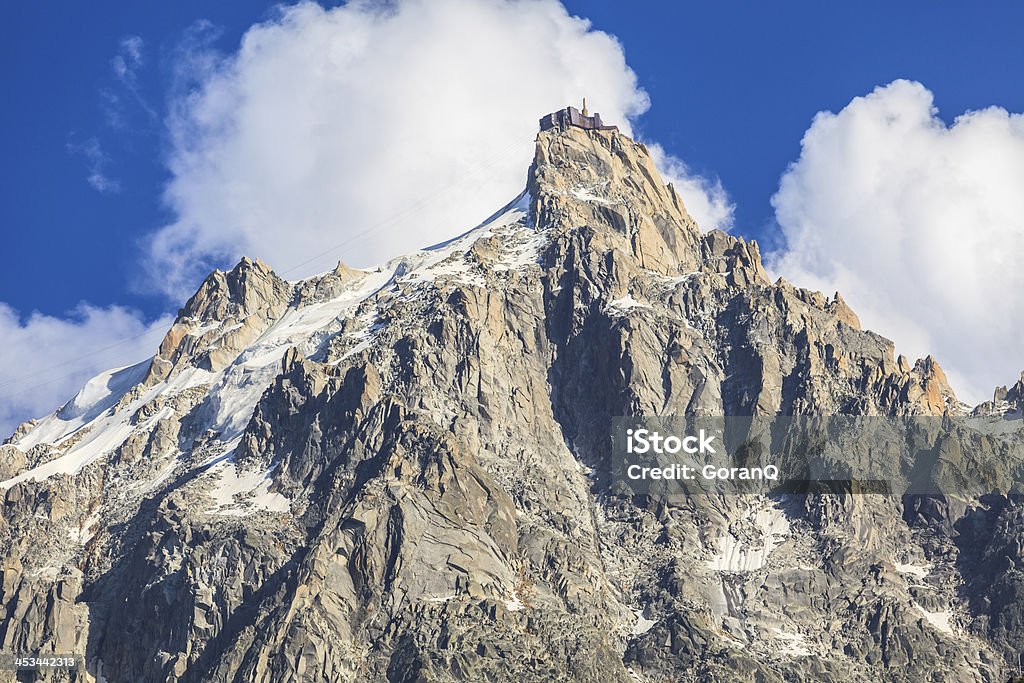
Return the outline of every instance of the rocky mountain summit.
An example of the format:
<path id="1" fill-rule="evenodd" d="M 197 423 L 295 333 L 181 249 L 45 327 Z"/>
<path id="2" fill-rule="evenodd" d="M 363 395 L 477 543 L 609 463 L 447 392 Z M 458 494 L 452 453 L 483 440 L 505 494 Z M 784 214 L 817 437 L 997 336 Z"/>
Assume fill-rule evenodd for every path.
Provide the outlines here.
<path id="1" fill-rule="evenodd" d="M 677 501 L 610 495 L 611 421 L 629 415 L 808 415 L 947 416 L 966 413 L 934 358 L 908 363 L 883 336 L 865 330 L 844 300 L 768 279 L 756 244 L 716 231 L 702 234 L 673 187 L 664 184 L 644 146 L 615 131 L 569 127 L 541 131 L 523 195 L 481 225 L 452 241 L 365 271 L 344 267 L 301 282 L 286 282 L 258 259 L 210 275 L 180 313 L 151 361 L 99 375 L 55 414 L 23 426 L 0 450 L 3 504 L 0 650 L 85 654 L 88 670 L 55 677 L 103 681 L 836 681 L 1005 681 L 1024 646 L 1024 508 L 1016 490 L 973 497 L 864 495 L 837 493 L 693 496 Z M 999 393 L 983 412 L 1020 429 L 1020 385 Z"/>

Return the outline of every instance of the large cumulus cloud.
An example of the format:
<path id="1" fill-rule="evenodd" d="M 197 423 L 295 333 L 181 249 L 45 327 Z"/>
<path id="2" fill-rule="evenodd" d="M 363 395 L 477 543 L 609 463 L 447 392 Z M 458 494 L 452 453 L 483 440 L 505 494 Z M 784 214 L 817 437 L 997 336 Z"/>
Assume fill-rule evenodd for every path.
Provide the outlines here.
<path id="1" fill-rule="evenodd" d="M 587 96 L 589 105 L 629 132 L 631 120 L 650 106 L 616 39 L 571 15 L 555 0 L 405 0 L 397 3 L 353 2 L 329 10 L 311 2 L 283 8 L 275 18 L 248 30 L 237 53 L 218 58 L 192 53 L 184 82 L 192 83 L 174 100 L 171 118 L 170 182 L 165 196 L 177 219 L 154 235 L 149 248 L 151 277 L 176 298 L 186 295 L 208 268 L 248 252 L 296 278 L 327 269 L 340 258 L 352 265 L 367 266 L 460 233 L 512 198 L 523 187 L 539 116 Z M 704 227 L 725 227 L 732 215 L 722 188 L 689 175 L 682 164 L 667 157 L 665 166 Z"/>
<path id="2" fill-rule="evenodd" d="M 1024 271 L 1019 262 L 1024 246 L 1024 116 L 995 107 L 961 114 L 949 126 L 938 117 L 932 93 L 919 83 L 900 80 L 853 100 L 840 113 L 820 112 L 803 138 L 801 155 L 783 177 L 772 204 L 788 245 L 772 262 L 773 269 L 796 282 L 829 291 L 840 289 L 868 325 L 896 341 L 898 350 L 915 357 L 932 352 L 945 367 L 960 395 L 976 402 L 990 397 L 993 386 L 1014 381 L 1024 366 L 1024 296 Z"/>

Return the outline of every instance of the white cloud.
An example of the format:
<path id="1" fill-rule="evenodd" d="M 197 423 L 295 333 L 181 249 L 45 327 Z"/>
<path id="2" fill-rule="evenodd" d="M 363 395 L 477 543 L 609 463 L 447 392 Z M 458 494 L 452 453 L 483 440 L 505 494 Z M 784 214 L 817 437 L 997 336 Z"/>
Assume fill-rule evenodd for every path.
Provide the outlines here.
<path id="1" fill-rule="evenodd" d="M 1024 336 L 1024 271 L 1018 262 L 1024 248 L 1024 117 L 995 107 L 961 114 L 949 127 L 937 116 L 932 93 L 919 83 L 900 80 L 855 99 L 839 113 L 819 112 L 803 139 L 801 156 L 785 173 L 772 203 L 788 245 L 772 262 L 773 269 L 798 283 L 829 291 L 839 289 L 868 326 L 896 340 L 898 350 L 917 357 L 932 352 L 943 365 L 960 396 L 975 401 L 990 398 L 993 385 L 1013 383 L 1024 366 L 1021 340 Z"/>
<path id="2" fill-rule="evenodd" d="M 117 52 L 110 62 L 110 67 L 116 81 L 114 87 L 100 90 L 101 103 L 108 125 L 114 129 L 127 128 L 131 112 L 123 97 L 125 93 L 146 116 L 151 124 L 159 120 L 159 113 L 146 99 L 140 86 L 138 74 L 145 64 L 145 42 L 141 36 L 134 35 L 125 37 L 120 41 Z"/>
<path id="3" fill-rule="evenodd" d="M 732 229 L 734 221 L 734 207 L 719 179 L 709 179 L 692 172 L 682 160 L 669 154 L 658 143 L 648 143 L 648 147 L 655 162 L 667 182 L 671 182 L 684 201 L 687 211 L 704 231 L 715 229 L 727 231 Z"/>
<path id="4" fill-rule="evenodd" d="M 68 152 L 73 155 L 80 155 L 85 160 L 87 172 L 86 180 L 93 188 L 102 193 L 115 193 L 120 191 L 121 186 L 118 180 L 110 176 L 107 170 L 111 161 L 109 157 L 103 150 L 97 138 L 92 137 L 80 144 L 69 141 L 66 146 Z"/>
<path id="5" fill-rule="evenodd" d="M 153 354 L 172 319 L 165 317 L 146 324 L 136 312 L 118 306 L 99 308 L 82 304 L 63 319 L 34 312 L 23 322 L 16 311 L 4 303 L 0 303 L 0 388 L 0 440 L 9 435 L 27 417 L 48 414 L 72 397 L 88 379 L 113 366 L 138 362 Z"/>
<path id="6" fill-rule="evenodd" d="M 123 82 L 131 86 L 136 83 L 136 70 L 143 65 L 143 52 L 144 40 L 139 36 L 129 36 L 121 40 L 118 52 L 111 61 L 111 67 L 116 77 Z"/>
<path id="7" fill-rule="evenodd" d="M 587 97 L 591 107 L 629 132 L 629 119 L 645 111 L 649 103 L 615 38 L 568 14 L 556 0 L 407 0 L 395 3 L 353 2 L 328 10 L 310 2 L 282 9 L 276 19 L 249 29 L 238 52 L 223 59 L 205 52 L 186 57 L 193 87 L 173 98 L 169 120 L 171 180 L 164 196 L 178 218 L 155 234 L 150 244 L 152 279 L 177 299 L 189 293 L 211 265 L 233 260 L 243 253 L 261 257 L 292 278 L 328 269 L 339 259 L 363 267 L 458 234 L 492 212 L 523 188 L 539 116 Z M 674 165 L 679 190 L 696 215 L 716 223 L 729 213 L 721 190 L 684 175 L 684 166 Z"/>

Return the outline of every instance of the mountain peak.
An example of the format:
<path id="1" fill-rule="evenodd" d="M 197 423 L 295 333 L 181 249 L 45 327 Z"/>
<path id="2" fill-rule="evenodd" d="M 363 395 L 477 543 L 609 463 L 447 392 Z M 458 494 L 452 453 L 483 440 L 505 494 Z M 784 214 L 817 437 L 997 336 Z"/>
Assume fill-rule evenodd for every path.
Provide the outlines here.
<path id="1" fill-rule="evenodd" d="M 633 140 L 613 127 L 589 128 L 573 125 L 547 127 L 538 133 L 534 160 L 529 172 L 528 189 L 532 201 L 531 213 L 537 224 L 557 231 L 586 226 L 616 234 L 625 241 L 627 250 L 638 258 L 644 267 L 666 274 L 674 274 L 696 269 L 698 265 L 700 231 L 675 189 L 663 180 L 646 146 Z"/>
<path id="2" fill-rule="evenodd" d="M 181 310 L 174 323 L 163 339 L 145 380 L 147 386 L 166 379 L 187 365 L 214 371 L 221 369 L 283 313 L 289 303 L 292 287 L 261 260 L 244 257 L 228 272 L 217 270 L 208 276 Z"/>

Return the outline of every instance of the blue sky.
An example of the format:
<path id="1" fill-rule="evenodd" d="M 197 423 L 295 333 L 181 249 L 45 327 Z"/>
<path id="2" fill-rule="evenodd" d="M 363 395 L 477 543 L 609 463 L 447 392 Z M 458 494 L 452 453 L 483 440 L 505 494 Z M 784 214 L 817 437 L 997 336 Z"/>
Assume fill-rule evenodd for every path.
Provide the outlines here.
<path id="1" fill-rule="evenodd" d="M 915 1 L 821 2 L 817 1 L 705 3 L 568 3 L 574 9 L 591 18 L 597 27 L 613 31 L 625 45 L 628 60 L 652 98 L 652 109 L 641 119 L 641 130 L 702 171 L 718 175 L 737 205 L 737 232 L 771 242 L 772 210 L 768 202 L 786 165 L 797 159 L 800 139 L 816 112 L 823 110 L 838 111 L 852 99 L 897 78 L 920 80 L 935 93 L 940 113 L 947 121 L 966 110 L 998 105 L 1014 112 L 1024 111 L 1024 90 L 1011 75 L 1024 70 L 1024 4 L 1017 2 L 983 3 Z"/>
<path id="2" fill-rule="evenodd" d="M 272 2 L 191 2 L 94 3 L 20 3 L 10 6 L 0 30 L 6 105 L 0 112 L 4 154 L 0 180 L 6 262 L 0 273 L 0 300 L 25 321 L 34 311 L 60 317 L 84 301 L 96 306 L 126 305 L 150 321 L 180 306 L 142 265 L 153 231 L 176 220 L 176 210 L 163 200 L 173 145 L 168 132 L 169 102 L 180 102 L 182 63 L 196 45 L 231 56 L 252 24 L 279 16 Z M 621 41 L 627 63 L 650 98 L 650 108 L 632 122 L 638 137 L 659 143 L 698 175 L 719 179 L 734 207 L 734 233 L 759 240 L 769 251 L 784 245 L 771 200 L 788 165 L 800 159 L 802 139 L 817 111 L 841 112 L 853 99 L 900 78 L 918 81 L 930 90 L 945 124 L 964 112 L 995 105 L 1012 113 L 1024 111 L 1024 4 L 1017 2 L 809 2 L 568 2 L 565 8 Z M 231 265 L 214 257 L 200 265 Z M 501 103 L 480 97 L 480 107 Z"/>
<path id="3" fill-rule="evenodd" d="M 84 299 L 95 303 L 118 302 L 134 305 L 153 315 L 167 307 L 166 301 L 134 291 L 139 238 L 167 218 L 159 196 L 167 176 L 163 165 L 162 108 L 171 80 L 173 54 L 188 29 L 199 19 L 207 19 L 222 29 L 225 46 L 236 44 L 243 31 L 267 9 L 251 10 L 258 3 L 151 2 L 135 3 L 93 2 L 88 3 L 17 3 L 9 7 L 0 31 L 8 106 L 0 109 L 0 118 L 5 154 L 1 185 L 7 264 L 0 276 L 0 298 L 26 314 L 34 309 L 58 315 Z M 113 73 L 111 62 L 119 52 L 122 39 L 140 35 L 146 43 L 145 64 L 138 71 L 138 93 L 158 115 L 150 116 Z M 121 184 L 119 192 L 99 192 L 88 183 L 89 159 L 68 147 L 84 145 L 95 138 L 109 159 L 103 170 Z M 114 105 L 124 122 L 119 128 L 110 125 L 108 110 Z M 120 98 L 120 105 L 109 104 L 105 92 Z"/>
<path id="4" fill-rule="evenodd" d="M 1024 112 L 1024 90 L 1012 75 L 1024 72 L 1024 4 L 948 2 L 623 3 L 611 2 L 566 2 L 567 9 L 617 37 L 652 104 L 637 128 L 699 171 L 719 177 L 736 206 L 736 232 L 774 244 L 770 198 L 786 165 L 797 158 L 800 139 L 816 111 L 841 109 L 851 98 L 897 78 L 919 79 L 933 91 L 944 116 L 994 104 Z M 167 175 L 163 163 L 162 114 L 176 50 L 195 21 L 208 20 L 222 32 L 216 45 L 230 51 L 250 24 L 266 18 L 274 3 L 186 2 L 167 3 L 17 3 L 0 29 L 8 106 L 0 110 L 0 128 L 6 152 L 0 178 L 7 262 L 0 274 L 0 298 L 25 314 L 34 309 L 58 315 L 82 301 L 126 303 L 154 316 L 168 308 L 168 302 L 137 285 L 138 240 L 169 217 L 159 198 Z M 145 40 L 144 62 L 138 70 L 138 94 L 158 116 L 151 116 L 112 73 L 111 61 L 128 35 Z M 107 159 L 102 170 L 121 186 L 118 192 L 99 192 L 87 182 L 90 163 L 84 151 L 73 151 L 95 139 Z M 105 93 L 118 97 L 122 127 L 111 127 Z"/>

